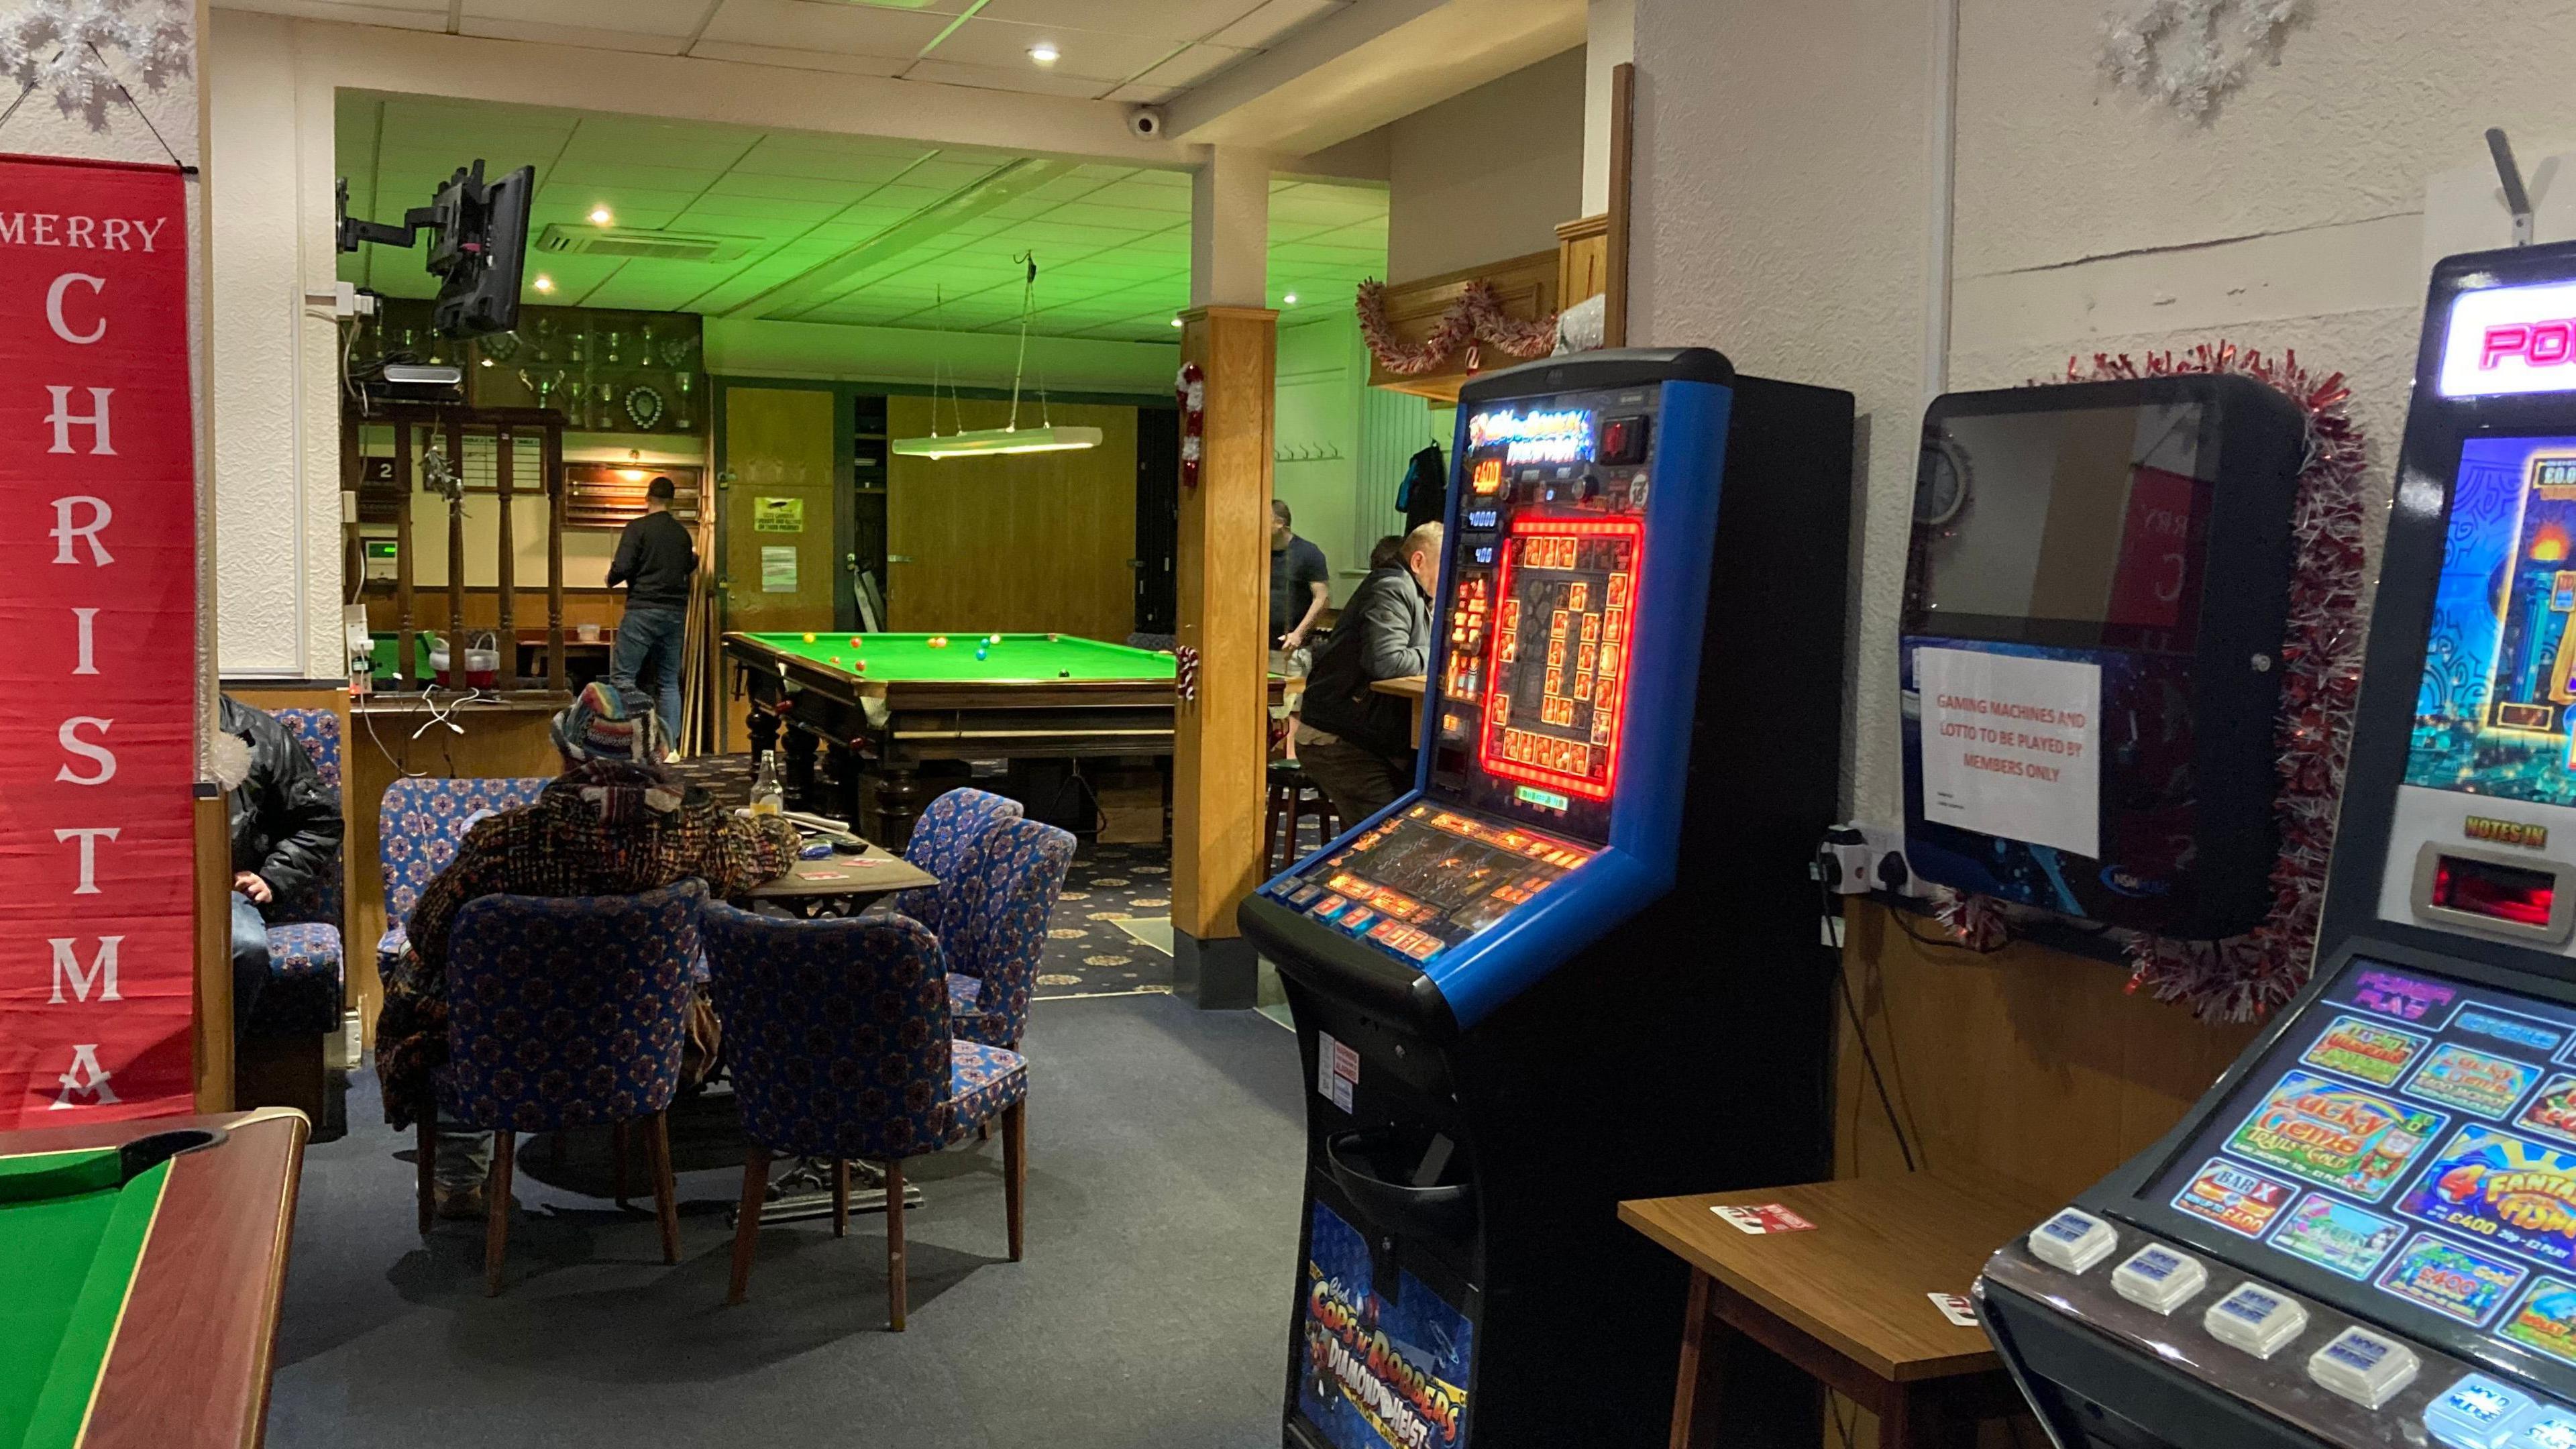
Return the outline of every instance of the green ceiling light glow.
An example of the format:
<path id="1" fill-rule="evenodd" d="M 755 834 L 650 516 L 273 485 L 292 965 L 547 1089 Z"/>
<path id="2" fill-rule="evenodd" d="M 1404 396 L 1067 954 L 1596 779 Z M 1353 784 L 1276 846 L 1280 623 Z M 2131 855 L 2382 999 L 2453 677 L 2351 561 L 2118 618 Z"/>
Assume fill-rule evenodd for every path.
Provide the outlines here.
<path id="1" fill-rule="evenodd" d="M 1008 423 L 1000 429 L 962 430 L 943 435 L 937 429 L 937 371 L 934 375 L 932 430 L 929 436 L 892 440 L 891 449 L 896 455 L 940 459 L 1080 450 L 1098 447 L 1105 437 L 1101 427 L 1054 426 L 1047 412 L 1045 387 L 1040 383 L 1041 425 L 1030 429 L 1019 429 L 1017 421 L 1030 321 L 1035 312 L 1034 289 L 1038 270 L 1032 250 L 1014 259 L 1025 267 L 1018 356 L 1012 387 L 1012 409 Z"/>

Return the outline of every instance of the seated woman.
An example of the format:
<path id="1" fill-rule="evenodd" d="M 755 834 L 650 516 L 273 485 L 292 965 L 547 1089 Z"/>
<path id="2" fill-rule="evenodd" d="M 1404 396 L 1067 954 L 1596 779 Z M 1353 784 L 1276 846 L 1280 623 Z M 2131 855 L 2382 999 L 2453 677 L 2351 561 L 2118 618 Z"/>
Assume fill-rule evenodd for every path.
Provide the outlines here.
<path id="1" fill-rule="evenodd" d="M 466 901 L 492 894 L 568 897 L 636 894 L 698 877 L 717 898 L 734 896 L 787 873 L 800 856 L 800 840 L 793 826 L 777 816 L 737 816 L 700 787 L 677 784 L 665 769 L 648 713 L 630 707 L 610 685 L 594 681 L 554 720 L 553 737 L 564 762 L 563 774 L 528 807 L 497 814 L 471 827 L 451 864 L 426 887 L 409 921 L 409 946 L 388 980 L 377 1028 L 378 1069 L 387 1121 L 399 1130 L 435 1109 L 432 1073 L 447 1057 L 445 974 L 451 926 Z M 437 1210 L 445 1217 L 481 1218 L 490 1134 L 442 1127 L 435 1161 Z"/>

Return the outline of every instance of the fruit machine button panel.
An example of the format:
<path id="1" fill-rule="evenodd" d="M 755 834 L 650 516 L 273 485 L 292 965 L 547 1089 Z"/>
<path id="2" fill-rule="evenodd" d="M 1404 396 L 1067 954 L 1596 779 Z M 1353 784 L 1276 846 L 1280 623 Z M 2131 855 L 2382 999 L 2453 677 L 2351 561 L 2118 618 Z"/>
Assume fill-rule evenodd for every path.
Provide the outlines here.
<path id="1" fill-rule="evenodd" d="M 1264 890 L 1271 899 L 1419 967 L 1524 908 L 1595 853 L 1581 845 L 1419 801 Z"/>
<path id="2" fill-rule="evenodd" d="M 2200 1255 L 2128 1224 L 2070 1208 L 1994 1254 L 1975 1286 L 1981 1314 L 2009 1337 L 2025 1336 L 2032 1313 L 2062 1317 L 2328 1443 L 2349 1446 L 2446 1446 L 2450 1449 L 2576 1449 L 2576 1411 L 2508 1372 L 2525 1358 L 2514 1343 L 2494 1339 L 2495 1361 L 2477 1364 L 2345 1310 L 2333 1299 L 2311 1297 L 2263 1278 L 2238 1277 L 2202 1311 L 2177 1313 L 2158 1290 Z M 2093 1240 L 2093 1223 L 2138 1245 L 2114 1272 L 2075 1274 L 2039 1245 Z"/>

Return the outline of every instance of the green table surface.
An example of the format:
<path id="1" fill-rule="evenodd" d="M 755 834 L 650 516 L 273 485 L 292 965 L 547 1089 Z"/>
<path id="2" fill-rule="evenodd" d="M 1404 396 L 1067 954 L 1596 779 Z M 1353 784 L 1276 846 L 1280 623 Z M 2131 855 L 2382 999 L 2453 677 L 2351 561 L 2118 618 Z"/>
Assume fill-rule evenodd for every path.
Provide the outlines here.
<path id="1" fill-rule="evenodd" d="M 748 633 L 742 637 L 814 665 L 850 671 L 855 661 L 865 661 L 864 679 L 888 681 L 992 683 L 1072 681 L 1171 681 L 1176 675 L 1176 659 L 1170 654 L 1070 636 L 1049 637 L 1043 634 L 1004 634 L 998 644 L 987 644 L 987 636 L 964 634 L 941 636 L 913 633 L 817 633 L 809 643 L 801 632 Z M 946 647 L 931 647 L 933 637 L 946 637 Z M 977 659 L 977 648 L 986 648 L 987 658 Z"/>
<path id="2" fill-rule="evenodd" d="M 78 1441 L 170 1170 L 165 1161 L 119 1187 L 11 1200 L 6 1179 L 60 1168 L 69 1162 L 106 1159 L 112 1176 L 115 1149 L 0 1157 L 0 1239 L 10 1287 L 0 1293 L 0 1445 L 40 1449 L 64 1449 Z"/>

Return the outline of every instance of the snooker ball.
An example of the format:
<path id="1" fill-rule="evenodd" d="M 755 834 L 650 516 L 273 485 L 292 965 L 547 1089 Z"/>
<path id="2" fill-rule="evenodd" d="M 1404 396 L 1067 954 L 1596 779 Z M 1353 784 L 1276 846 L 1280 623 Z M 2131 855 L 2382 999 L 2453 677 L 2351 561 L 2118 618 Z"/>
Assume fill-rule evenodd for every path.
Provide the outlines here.
<path id="1" fill-rule="evenodd" d="M 802 642 L 809 644 L 815 643 L 817 639 L 816 634 L 810 631 L 802 634 Z"/>
<path id="2" fill-rule="evenodd" d="M 1060 669 L 1058 678 L 1069 678 L 1070 673 L 1069 669 Z"/>
<path id="3" fill-rule="evenodd" d="M 988 636 L 986 642 L 990 645 L 997 645 L 1002 642 L 1003 636 L 997 632 Z"/>
<path id="4" fill-rule="evenodd" d="M 947 646 L 949 640 L 943 635 L 931 637 L 927 642 L 927 647 L 936 648 L 943 648 Z"/>
<path id="5" fill-rule="evenodd" d="M 1051 632 L 1046 636 L 1049 643 L 1060 642 L 1061 635 L 1058 633 Z"/>
<path id="6" fill-rule="evenodd" d="M 851 636 L 849 640 L 849 647 L 853 650 L 860 650 L 863 646 L 862 636 Z"/>
<path id="7" fill-rule="evenodd" d="M 979 647 L 976 651 L 975 658 L 980 661 L 985 660 L 988 656 L 989 651 L 987 647 Z"/>

